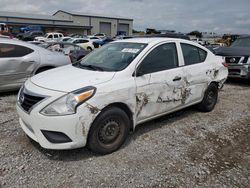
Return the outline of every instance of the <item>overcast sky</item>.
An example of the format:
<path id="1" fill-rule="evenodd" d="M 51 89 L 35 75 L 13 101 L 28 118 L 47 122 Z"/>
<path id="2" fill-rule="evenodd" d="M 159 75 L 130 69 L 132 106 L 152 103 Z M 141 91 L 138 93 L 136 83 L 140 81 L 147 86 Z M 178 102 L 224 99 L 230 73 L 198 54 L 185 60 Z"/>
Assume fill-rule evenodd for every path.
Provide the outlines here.
<path id="1" fill-rule="evenodd" d="M 85 13 L 95 13 L 113 16 L 117 16 L 128 17 L 134 19 L 134 29 L 141 30 L 145 30 L 145 28 L 151 28 L 173 30 L 180 32 L 188 32 L 193 30 L 206 31 L 212 31 L 218 33 L 233 33 L 250 34 L 250 0 L 65 0 L 4 0 L 0 0 L 0 11 L 10 11 L 43 14 L 52 14 L 59 10 L 71 11 Z"/>

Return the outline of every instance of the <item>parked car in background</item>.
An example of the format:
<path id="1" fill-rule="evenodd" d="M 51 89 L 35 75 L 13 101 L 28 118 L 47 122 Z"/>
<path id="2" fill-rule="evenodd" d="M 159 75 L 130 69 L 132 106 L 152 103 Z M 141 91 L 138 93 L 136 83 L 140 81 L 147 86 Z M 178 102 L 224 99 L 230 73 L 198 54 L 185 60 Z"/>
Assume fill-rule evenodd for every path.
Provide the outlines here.
<path id="1" fill-rule="evenodd" d="M 9 31 L 9 29 L 6 23 L 0 23 L 0 35 L 2 35 L 4 33 L 8 33 Z"/>
<path id="2" fill-rule="evenodd" d="M 230 47 L 223 47 L 216 49 L 215 50 L 215 54 L 218 55 L 223 56 L 225 57 L 225 61 L 228 65 L 229 75 L 229 77 L 238 78 L 250 79 L 250 35 L 243 35 L 245 36 L 241 36 L 234 41 Z"/>
<path id="3" fill-rule="evenodd" d="M 92 40 L 83 38 L 72 38 L 67 41 L 67 42 L 79 45 L 80 46 L 86 50 L 90 51 L 94 50 L 94 46 Z"/>
<path id="4" fill-rule="evenodd" d="M 68 35 L 68 37 L 75 38 L 87 38 L 87 35 L 82 34 L 78 34 L 75 33 Z"/>
<path id="5" fill-rule="evenodd" d="M 93 36 L 88 36 L 88 40 L 89 39 L 93 41 L 99 40 L 100 38 Z"/>
<path id="6" fill-rule="evenodd" d="M 24 132 L 32 139 L 39 143 L 42 147 L 50 149 L 70 149 L 82 147 L 86 145 L 94 152 L 105 154 L 115 151 L 123 144 L 130 130 L 134 130 L 137 125 L 155 118 L 181 109 L 193 105 L 197 105 L 198 109 L 205 112 L 213 111 L 218 97 L 218 91 L 226 80 L 228 72 L 222 63 L 222 58 L 216 56 L 206 48 L 187 40 L 168 38 L 136 38 L 120 41 L 116 41 L 94 51 L 77 63 L 37 75 L 28 80 L 20 91 L 17 100 L 17 111 L 19 115 L 19 121 Z"/>
<path id="7" fill-rule="evenodd" d="M 35 37 L 36 42 L 37 41 L 44 42 L 48 42 L 52 41 L 54 42 L 58 41 L 63 37 L 64 37 L 62 33 L 48 33 L 44 35 L 45 36 Z"/>
<path id="8" fill-rule="evenodd" d="M 42 27 L 38 25 L 28 25 L 28 26 L 20 28 L 21 32 L 26 33 L 24 32 L 38 31 L 42 31 Z"/>
<path id="9" fill-rule="evenodd" d="M 106 38 L 106 34 L 102 33 L 97 33 L 92 36 L 94 36 L 100 38 Z"/>
<path id="10" fill-rule="evenodd" d="M 44 33 L 41 31 L 30 31 L 32 32 L 27 32 L 23 34 L 21 39 L 25 41 L 32 41 L 36 38 L 34 37 L 44 36 Z"/>
<path id="11" fill-rule="evenodd" d="M 71 62 L 69 56 L 66 56 L 60 53 L 55 53 L 32 44 L 25 42 L 17 40 L 7 39 L 0 39 L 0 92 L 14 90 L 18 89 L 28 78 L 34 75 L 47 70 L 64 65 L 70 64 Z"/>
<path id="12" fill-rule="evenodd" d="M 203 40 L 199 38 L 194 38 L 196 39 L 192 39 L 190 40 L 204 46 L 205 45 L 205 41 L 203 41 Z"/>
<path id="13" fill-rule="evenodd" d="M 72 63 L 76 63 L 75 62 L 80 60 L 88 54 L 90 52 L 77 45 L 72 43 L 58 42 L 54 42 L 56 43 L 52 43 L 47 46 L 46 49 L 57 52 L 60 52 L 64 54 L 69 56 L 71 60 Z"/>
<path id="14" fill-rule="evenodd" d="M 104 45 L 114 41 L 113 39 L 107 38 L 103 38 L 105 39 L 101 39 L 93 41 L 94 48 L 98 48 Z"/>
<path id="15" fill-rule="evenodd" d="M 62 37 L 59 41 L 60 42 L 66 42 L 70 39 L 72 38 L 67 36 L 66 37 Z"/>

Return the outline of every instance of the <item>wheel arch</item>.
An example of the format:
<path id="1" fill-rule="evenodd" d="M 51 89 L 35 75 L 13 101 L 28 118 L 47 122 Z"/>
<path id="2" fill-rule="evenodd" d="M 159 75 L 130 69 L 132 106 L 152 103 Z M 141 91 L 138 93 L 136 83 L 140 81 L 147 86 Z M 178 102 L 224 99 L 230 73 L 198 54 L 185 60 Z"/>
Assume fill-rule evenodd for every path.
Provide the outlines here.
<path id="1" fill-rule="evenodd" d="M 132 111 L 127 104 L 120 102 L 114 102 L 116 103 L 112 103 L 108 105 L 101 110 L 102 111 L 106 110 L 108 108 L 116 107 L 122 109 L 128 116 L 130 120 L 130 131 L 134 131 L 134 129 L 135 125 L 134 127 L 133 113 Z"/>

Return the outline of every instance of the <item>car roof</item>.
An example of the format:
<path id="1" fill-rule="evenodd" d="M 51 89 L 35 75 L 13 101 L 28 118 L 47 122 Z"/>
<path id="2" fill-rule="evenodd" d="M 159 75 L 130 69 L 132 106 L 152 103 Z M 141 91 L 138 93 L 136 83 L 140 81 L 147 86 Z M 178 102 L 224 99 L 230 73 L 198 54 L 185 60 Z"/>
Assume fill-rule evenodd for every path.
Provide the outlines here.
<path id="1" fill-rule="evenodd" d="M 42 52 L 45 53 L 49 51 L 41 47 L 31 43 L 27 42 L 14 39 L 12 39 L 0 38 L 0 44 L 1 42 L 4 43 L 9 44 L 20 45 L 30 48 L 34 50 L 39 50 L 37 51 Z"/>
<path id="2" fill-rule="evenodd" d="M 185 42 L 189 40 L 180 39 L 176 38 L 171 38 L 155 37 L 149 37 L 151 38 L 145 37 L 141 37 L 137 38 L 131 38 L 123 40 L 120 41 L 120 40 L 114 42 L 127 42 L 142 43 L 148 44 L 153 43 L 165 42 L 172 41 L 185 41 Z"/>
<path id="3" fill-rule="evenodd" d="M 52 32 L 50 32 L 48 33 L 46 34 L 61 34 L 63 33 Z"/>
<path id="4" fill-rule="evenodd" d="M 90 40 L 87 38 L 73 38 L 71 39 L 78 40 Z"/>

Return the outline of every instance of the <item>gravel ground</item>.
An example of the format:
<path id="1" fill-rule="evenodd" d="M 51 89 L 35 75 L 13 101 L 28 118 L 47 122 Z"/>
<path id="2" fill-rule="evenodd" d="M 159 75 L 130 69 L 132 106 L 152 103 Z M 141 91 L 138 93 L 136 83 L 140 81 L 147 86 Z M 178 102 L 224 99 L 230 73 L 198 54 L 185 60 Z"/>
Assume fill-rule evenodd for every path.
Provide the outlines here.
<path id="1" fill-rule="evenodd" d="M 123 187 L 220 187 L 249 187 L 250 181 L 250 83 L 231 82 L 225 85 L 219 95 L 219 100 L 215 110 L 209 113 L 200 113 L 194 108 L 189 108 L 144 124 L 138 127 L 134 133 L 130 135 L 123 147 L 117 152 L 104 156 L 98 156 L 83 148 L 69 151 L 54 151 L 42 149 L 38 144 L 30 142 L 18 124 L 18 117 L 15 110 L 15 93 L 0 94 L 0 187 Z"/>

